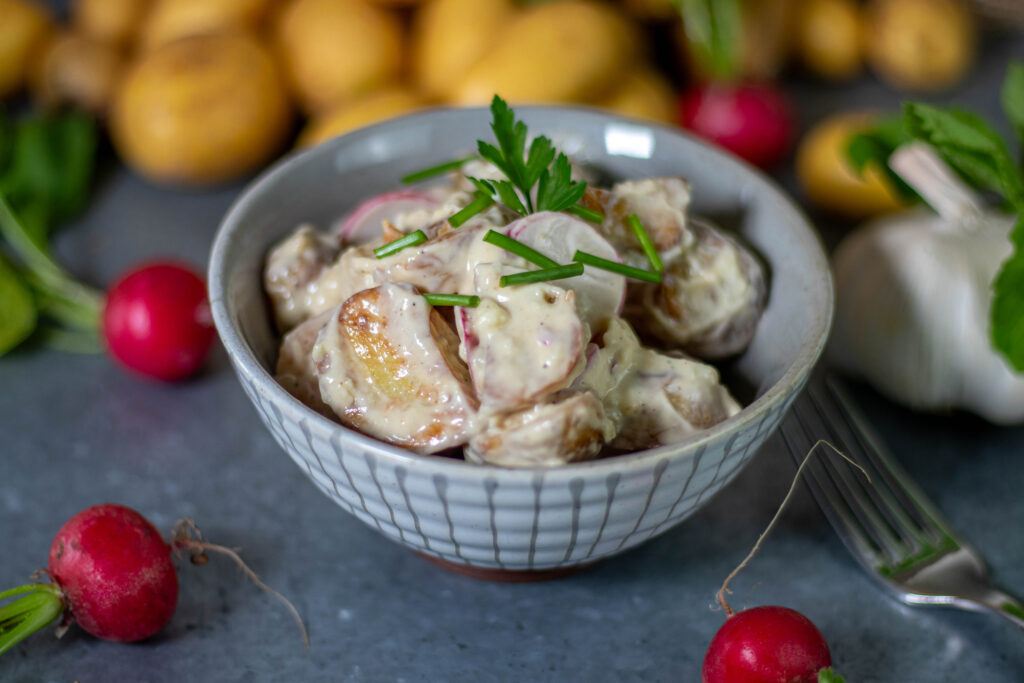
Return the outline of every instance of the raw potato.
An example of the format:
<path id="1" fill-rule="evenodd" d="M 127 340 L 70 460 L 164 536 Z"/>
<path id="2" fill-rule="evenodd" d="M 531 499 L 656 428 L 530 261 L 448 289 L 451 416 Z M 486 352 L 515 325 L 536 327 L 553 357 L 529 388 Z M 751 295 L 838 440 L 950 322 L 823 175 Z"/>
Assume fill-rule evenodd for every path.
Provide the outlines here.
<path id="1" fill-rule="evenodd" d="M 257 29 L 267 15 L 273 0 L 157 0 L 147 17 L 142 30 L 141 41 L 143 48 L 148 50 L 187 36 L 234 30 Z"/>
<path id="2" fill-rule="evenodd" d="M 487 49 L 516 14 L 516 9 L 512 0 L 428 0 L 416 13 L 412 24 L 410 65 L 414 84 L 426 94 L 440 97 L 445 96 Z"/>
<path id="3" fill-rule="evenodd" d="M 303 147 L 312 146 L 355 129 L 410 112 L 427 105 L 426 100 L 409 90 L 399 87 L 394 87 L 382 90 L 350 102 L 345 102 L 318 115 L 306 126 L 299 139 L 298 146 Z"/>
<path id="4" fill-rule="evenodd" d="M 638 67 L 625 76 L 619 86 L 606 97 L 596 102 L 596 106 L 608 109 L 624 116 L 667 123 L 674 123 L 676 116 L 676 96 L 668 80 L 654 69 L 646 67 Z"/>
<path id="5" fill-rule="evenodd" d="M 806 134 L 797 151 L 796 162 L 797 179 L 808 198 L 822 208 L 853 218 L 859 218 L 899 209 L 904 206 L 879 168 L 869 165 L 860 177 L 847 159 L 845 150 L 851 136 L 857 132 L 867 129 L 876 116 L 867 112 L 851 112 L 834 115 L 820 122 Z"/>
<path id="6" fill-rule="evenodd" d="M 126 60 L 116 44 L 98 41 L 80 33 L 68 32 L 59 36 L 51 42 L 34 70 L 32 81 L 32 91 L 37 102 L 45 108 L 54 108 L 67 104 L 101 116 L 107 112 L 126 66 Z"/>
<path id="7" fill-rule="evenodd" d="M 52 19 L 40 4 L 26 0 L 0 0 L 0 99 L 18 91 L 27 82 L 30 67 L 39 51 L 43 48 L 52 30 Z"/>
<path id="8" fill-rule="evenodd" d="M 526 10 L 513 21 L 453 90 L 453 100 L 460 104 L 482 104 L 490 102 L 495 93 L 511 102 L 561 102 L 594 100 L 615 85 L 635 60 L 640 41 L 637 28 L 610 6 L 582 1 L 567 1 L 539 5 Z"/>
<path id="9" fill-rule="evenodd" d="M 868 61 L 882 79 L 898 88 L 921 91 L 936 91 L 945 89 L 957 83 L 972 66 L 975 53 L 976 31 L 971 12 L 960 0 L 874 0 L 867 6 L 864 33 L 865 49 Z"/>
<path id="10" fill-rule="evenodd" d="M 403 62 L 403 40 L 401 24 L 397 15 L 361 0 L 294 0 L 285 7 L 276 20 L 275 33 L 276 45 L 292 89 L 307 112 L 323 110 L 346 99 L 369 92 L 396 80 Z"/>
<path id="11" fill-rule="evenodd" d="M 853 0 L 805 0 L 797 9 L 794 36 L 794 47 L 804 65 L 817 76 L 832 80 L 850 79 L 860 71 L 862 64 L 859 5 Z"/>
<path id="12" fill-rule="evenodd" d="M 257 40 L 243 33 L 187 37 L 149 53 L 131 68 L 117 92 L 112 114 L 111 133 L 120 155 L 134 168 L 155 181 L 187 185 L 206 185 L 228 180 L 257 168 L 277 151 L 289 130 L 290 110 L 284 85 L 270 54 Z"/>
<path id="13" fill-rule="evenodd" d="M 139 29 L 150 7 L 151 0 L 76 0 L 71 6 L 71 17 L 74 27 L 95 40 L 128 46 L 135 43 Z"/>

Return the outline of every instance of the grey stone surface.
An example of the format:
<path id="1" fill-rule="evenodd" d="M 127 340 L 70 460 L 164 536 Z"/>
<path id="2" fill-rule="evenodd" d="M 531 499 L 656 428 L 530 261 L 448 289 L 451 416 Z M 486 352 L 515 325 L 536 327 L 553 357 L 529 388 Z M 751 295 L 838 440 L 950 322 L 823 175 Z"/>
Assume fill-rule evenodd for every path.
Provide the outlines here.
<path id="1" fill-rule="evenodd" d="M 135 507 L 165 531 L 181 516 L 194 517 L 210 540 L 237 548 L 265 581 L 293 600 L 309 627 L 312 647 L 307 657 L 290 616 L 221 557 L 202 567 L 180 567 L 181 597 L 173 621 L 157 637 L 135 646 L 101 642 L 73 627 L 59 642 L 48 632 L 37 634 L 0 658 L 0 680 L 18 683 L 58 681 L 156 683 L 164 681 L 697 681 L 705 648 L 724 618 L 712 599 L 721 581 L 748 551 L 784 495 L 794 470 L 778 439 L 773 439 L 733 484 L 688 522 L 633 551 L 556 582 L 517 585 L 485 583 L 448 573 L 385 539 L 328 501 L 273 442 L 238 386 L 222 352 L 216 352 L 203 376 L 181 385 L 159 385 L 127 374 L 103 357 L 25 349 L 0 360 L 0 576 L 4 588 L 27 581 L 32 571 L 45 565 L 51 537 L 68 517 L 93 503 L 116 502 Z M 1008 683 L 1024 680 L 1024 632 L 994 617 L 939 609 L 909 609 L 887 598 L 857 567 L 802 488 L 759 555 L 734 583 L 733 606 L 780 604 L 800 610 L 816 622 L 830 643 L 836 667 L 851 681 L 977 681 Z M 1000 584 L 1024 594 L 1024 428 L 995 428 L 969 416 L 920 416 L 893 405 L 865 387 L 855 386 L 855 396 L 894 451 L 960 530 L 986 555 Z M 60 234 L 57 252 L 76 274 L 101 285 L 141 258 L 171 254 L 202 267 L 217 221 L 241 186 L 198 194 L 155 189 L 122 168 L 105 170 L 88 214 Z M 859 103 L 893 107 L 899 96 L 868 78 L 849 90 L 794 82 L 805 125 L 825 113 Z M 955 98 L 994 113 L 1003 66 L 1024 42 L 1000 40 L 989 43 L 983 64 Z M 838 228 L 821 223 L 832 242 Z"/>

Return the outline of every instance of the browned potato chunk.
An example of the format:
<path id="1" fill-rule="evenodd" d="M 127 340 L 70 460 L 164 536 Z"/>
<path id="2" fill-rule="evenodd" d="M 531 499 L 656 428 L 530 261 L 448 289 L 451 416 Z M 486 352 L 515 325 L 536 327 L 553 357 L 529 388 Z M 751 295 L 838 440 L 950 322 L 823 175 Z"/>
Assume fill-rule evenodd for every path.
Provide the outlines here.
<path id="1" fill-rule="evenodd" d="M 433 453 L 464 444 L 476 428 L 478 404 L 471 387 L 467 368 L 458 355 L 458 337 L 437 311 L 411 286 L 388 283 L 353 295 L 332 312 L 312 351 L 322 397 L 344 424 L 379 439 L 423 453 Z"/>
<path id="2" fill-rule="evenodd" d="M 591 392 L 554 395 L 546 401 L 517 412 L 489 416 L 480 433 L 474 436 L 465 452 L 467 460 L 507 467 L 528 467 L 553 466 L 590 459 L 597 455 L 606 441 L 614 437 L 614 429 L 600 402 Z"/>
<path id="3" fill-rule="evenodd" d="M 318 379 L 312 357 L 312 352 L 319 333 L 328 322 L 331 312 L 327 311 L 300 324 L 284 336 L 279 352 L 275 376 L 278 382 L 291 394 L 308 406 L 328 417 L 333 417 L 334 413 L 321 397 Z"/>
<path id="4" fill-rule="evenodd" d="M 264 273 L 264 288 L 271 302 L 278 328 L 284 330 L 294 327 L 312 314 L 316 315 L 336 305 L 343 299 L 315 311 L 310 311 L 308 296 L 311 284 L 315 282 L 341 250 L 337 239 L 321 233 L 309 225 L 303 225 L 269 252 Z"/>

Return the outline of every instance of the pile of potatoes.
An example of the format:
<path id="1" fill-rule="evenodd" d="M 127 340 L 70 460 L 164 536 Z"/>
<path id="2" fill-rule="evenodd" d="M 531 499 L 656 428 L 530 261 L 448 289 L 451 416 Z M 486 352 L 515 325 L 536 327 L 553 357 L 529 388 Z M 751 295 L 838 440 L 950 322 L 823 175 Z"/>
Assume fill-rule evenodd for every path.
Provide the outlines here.
<path id="1" fill-rule="evenodd" d="M 670 7 L 668 0 L 628 0 L 618 4 L 596 0 L 557 0 L 539 5 L 505 0 L 72 0 L 68 25 L 59 25 L 40 0 L 0 0 L 0 98 L 27 89 L 36 103 L 45 108 L 71 105 L 92 112 L 106 122 L 116 150 L 128 164 L 155 182 L 189 186 L 213 185 L 258 169 L 289 144 L 299 123 L 298 145 L 311 145 L 357 127 L 433 104 L 481 105 L 497 92 L 512 102 L 577 102 L 603 106 L 631 116 L 666 121 L 674 119 L 675 95 L 667 78 L 652 67 L 639 17 L 645 15 L 644 5 Z"/>

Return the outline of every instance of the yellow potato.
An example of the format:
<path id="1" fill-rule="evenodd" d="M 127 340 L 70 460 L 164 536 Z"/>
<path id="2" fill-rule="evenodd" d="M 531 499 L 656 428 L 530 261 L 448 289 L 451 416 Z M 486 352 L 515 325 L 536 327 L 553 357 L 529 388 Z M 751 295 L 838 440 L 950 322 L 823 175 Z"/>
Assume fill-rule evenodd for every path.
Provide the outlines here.
<path id="1" fill-rule="evenodd" d="M 10 95 L 18 91 L 28 79 L 31 65 L 40 51 L 45 45 L 53 27 L 51 17 L 40 4 L 26 0 L 0 0 L 0 98 Z"/>
<path id="2" fill-rule="evenodd" d="M 463 76 L 495 40 L 517 11 L 512 0 L 428 0 L 415 14 L 410 38 L 411 50 L 410 64 L 413 82 L 425 93 L 435 96 L 444 96 Z"/>
<path id="3" fill-rule="evenodd" d="M 126 60 L 120 49 L 113 43 L 99 41 L 78 32 L 65 32 L 51 41 L 34 69 L 32 77 L 32 92 L 37 102 L 45 108 L 53 108 L 66 104 L 100 115 L 105 115 L 126 66 Z"/>
<path id="4" fill-rule="evenodd" d="M 617 88 L 602 99 L 595 102 L 596 106 L 608 109 L 625 116 L 665 123 L 674 123 L 677 118 L 676 96 L 671 85 L 663 75 L 647 67 L 638 67 L 627 74 Z"/>
<path id="5" fill-rule="evenodd" d="M 304 147 L 312 146 L 355 129 L 410 112 L 427 105 L 427 100 L 405 88 L 391 87 L 351 101 L 343 103 L 320 114 L 308 123 L 302 133 L 297 146 Z"/>
<path id="6" fill-rule="evenodd" d="M 858 3 L 853 0 L 804 0 L 797 10 L 794 34 L 794 47 L 804 65 L 816 75 L 833 80 L 840 80 L 853 77 L 860 71 L 862 63 L 860 32 L 860 11 Z"/>
<path id="7" fill-rule="evenodd" d="M 869 63 L 881 78 L 897 88 L 920 91 L 938 91 L 952 86 L 964 76 L 973 64 L 975 54 L 976 30 L 970 10 L 960 0 L 875 0 L 866 5 L 863 32 L 864 49 Z"/>
<path id="8" fill-rule="evenodd" d="M 243 33 L 221 33 L 180 39 L 147 54 L 131 68 L 118 89 L 111 117 L 111 134 L 117 149 L 127 163 L 156 182 L 199 186 L 227 180 L 256 169 L 278 150 L 289 130 L 290 112 L 286 90 L 270 53 L 255 38 Z"/>
<path id="9" fill-rule="evenodd" d="M 75 0 L 71 7 L 71 15 L 73 26 L 82 33 L 96 40 L 124 45 L 134 44 L 140 27 L 150 7 L 151 0 Z"/>
<path id="10" fill-rule="evenodd" d="M 365 93 L 396 80 L 402 65 L 402 27 L 396 14 L 360 0 L 292 0 L 277 17 L 275 29 L 276 44 L 292 89 L 307 112 L 321 110 L 349 98 Z"/>
<path id="11" fill-rule="evenodd" d="M 640 41 L 637 28 L 611 6 L 578 0 L 541 4 L 526 10 L 510 23 L 489 49 L 452 90 L 451 99 L 458 104 L 484 104 L 497 93 L 510 102 L 564 102 L 593 100 L 612 88 L 635 60 Z"/>
<path id="12" fill-rule="evenodd" d="M 186 36 L 229 30 L 257 28 L 267 15 L 273 0 L 157 0 L 146 18 L 140 37 L 143 49 L 151 49 Z"/>
<path id="13" fill-rule="evenodd" d="M 821 208 L 853 218 L 861 218 L 880 213 L 896 210 L 905 206 L 877 166 L 869 165 L 860 176 L 847 159 L 846 148 L 851 136 L 870 127 L 876 116 L 868 112 L 853 112 L 834 115 L 820 122 L 805 135 L 797 150 L 796 161 L 797 179 L 807 197 Z"/>

